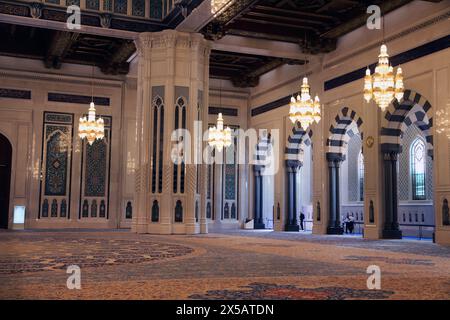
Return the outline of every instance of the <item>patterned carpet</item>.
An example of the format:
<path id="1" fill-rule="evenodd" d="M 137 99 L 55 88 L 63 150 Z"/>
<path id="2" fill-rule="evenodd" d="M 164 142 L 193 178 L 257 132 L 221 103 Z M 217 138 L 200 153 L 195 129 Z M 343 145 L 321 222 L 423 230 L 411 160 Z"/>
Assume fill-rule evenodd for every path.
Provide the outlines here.
<path id="1" fill-rule="evenodd" d="M 356 238 L 305 235 L 288 233 L 245 231 L 193 236 L 167 236 L 137 235 L 126 232 L 93 231 L 89 232 L 66 231 L 62 232 L 22 232 L 0 231 L 0 299 L 242 299 L 246 300 L 283 299 L 318 299 L 325 300 L 360 299 L 450 299 L 450 248 L 421 241 L 368 241 Z M 81 267 L 81 290 L 68 290 L 66 284 L 69 275 L 65 272 L 70 264 Z M 371 264 L 381 267 L 381 290 L 369 290 L 366 284 L 368 276 L 366 270 Z"/>

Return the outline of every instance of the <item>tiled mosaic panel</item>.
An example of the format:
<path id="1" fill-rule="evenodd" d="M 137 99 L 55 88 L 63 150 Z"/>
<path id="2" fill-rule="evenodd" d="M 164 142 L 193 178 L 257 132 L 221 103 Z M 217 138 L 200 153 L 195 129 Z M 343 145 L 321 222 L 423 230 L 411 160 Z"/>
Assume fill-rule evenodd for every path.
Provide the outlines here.
<path id="1" fill-rule="evenodd" d="M 92 145 L 86 144 L 86 159 L 85 166 L 86 164 L 85 172 L 86 176 L 85 181 L 85 196 L 90 197 L 104 197 L 106 188 L 107 162 L 107 154 L 108 148 L 107 143 L 103 140 L 96 140 Z"/>
<path id="2" fill-rule="evenodd" d="M 145 15 L 145 0 L 132 0 L 132 15 L 135 16 L 139 16 L 144 17 Z"/>
<path id="3" fill-rule="evenodd" d="M 348 200 L 352 202 L 359 201 L 358 193 L 359 187 L 358 175 L 359 171 L 358 164 L 358 157 L 361 150 L 362 144 L 361 139 L 359 134 L 352 137 L 349 141 L 348 148 L 348 159 L 347 157 L 348 165 Z"/>
<path id="4" fill-rule="evenodd" d="M 225 183 L 225 200 L 236 200 L 236 181 L 237 171 L 238 167 L 236 163 L 236 153 L 235 153 L 237 146 L 237 141 L 238 140 L 234 139 L 234 144 L 228 148 L 225 149 L 224 169 Z"/>
<path id="5" fill-rule="evenodd" d="M 46 113 L 45 116 L 45 122 L 57 123 L 72 124 L 72 121 L 73 117 L 71 114 L 57 113 Z"/>
<path id="6" fill-rule="evenodd" d="M 83 149 L 83 158 L 82 169 L 83 167 L 82 192 L 80 202 L 81 205 L 80 212 L 80 218 L 108 218 L 109 191 L 108 193 L 110 169 L 109 171 L 110 154 L 111 128 L 107 126 L 111 124 L 111 117 L 104 117 L 105 121 L 105 138 L 100 141 L 96 141 L 91 145 L 85 142 Z"/>
<path id="7" fill-rule="evenodd" d="M 403 136 L 402 142 L 403 152 L 399 155 L 398 166 L 398 196 L 400 201 L 405 201 L 412 200 L 411 190 L 410 163 L 410 149 L 411 145 L 416 138 L 420 135 L 424 140 L 425 138 L 422 132 L 415 124 L 409 126 Z M 433 161 L 431 157 L 427 156 L 426 173 L 426 196 L 427 200 L 433 200 Z"/>
<path id="8" fill-rule="evenodd" d="M 72 143 L 73 114 L 45 112 L 44 116 L 42 144 L 43 145 L 42 164 L 44 168 L 43 177 L 40 188 L 40 195 L 39 218 L 69 218 L 69 212 L 70 195 L 69 191 L 71 166 Z"/>
<path id="9" fill-rule="evenodd" d="M 236 190 L 235 186 L 236 182 L 236 165 L 232 164 L 228 164 L 226 165 L 225 166 L 225 196 L 226 200 L 234 200 L 236 197 Z"/>
<path id="10" fill-rule="evenodd" d="M 62 196 L 66 194 L 68 173 L 69 149 L 67 145 L 70 134 L 68 126 L 58 125 L 47 125 L 45 129 L 46 146 L 45 177 L 45 196 Z"/>
<path id="11" fill-rule="evenodd" d="M 237 189 L 238 171 L 239 167 L 237 164 L 236 152 L 238 147 L 237 142 L 239 141 L 234 136 L 232 145 L 224 150 L 224 163 L 223 167 L 224 185 L 223 191 L 224 189 L 223 214 L 223 219 L 236 219 L 237 217 L 236 203 L 237 199 Z M 232 130 L 237 129 L 235 126 Z"/>

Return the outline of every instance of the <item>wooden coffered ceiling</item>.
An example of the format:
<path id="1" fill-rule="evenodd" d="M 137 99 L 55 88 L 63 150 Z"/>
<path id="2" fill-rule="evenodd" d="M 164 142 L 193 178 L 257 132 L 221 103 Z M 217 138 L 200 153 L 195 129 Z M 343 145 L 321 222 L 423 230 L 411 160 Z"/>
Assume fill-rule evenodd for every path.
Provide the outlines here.
<path id="1" fill-rule="evenodd" d="M 47 68 L 60 68 L 62 63 L 70 63 L 96 65 L 106 74 L 127 74 L 129 70 L 129 64 L 127 61 L 135 51 L 134 43 L 130 40 L 78 33 L 11 24 L 4 23 L 0 23 L 0 55 L 8 55 L 42 60 Z"/>
<path id="2" fill-rule="evenodd" d="M 230 47 L 223 46 L 212 51 L 210 62 L 210 77 L 229 80 L 237 87 L 253 87 L 258 85 L 260 76 L 284 64 L 304 64 L 303 54 L 313 55 L 333 51 L 339 37 L 365 24 L 368 16 L 366 8 L 370 5 L 379 5 L 383 13 L 387 13 L 408 3 L 413 0 L 365 0 L 361 1 L 349 0 L 230 0 L 229 5 L 211 19 L 209 15 L 196 31 L 200 31 L 208 39 L 216 41 L 227 35 L 287 43 L 296 51 L 298 44 L 298 53 L 291 59 L 264 55 L 274 51 L 256 52 L 248 52 Z M 0 55 L 7 55 L 39 59 L 49 68 L 59 68 L 62 63 L 93 64 L 97 66 L 106 74 L 127 74 L 129 70 L 128 60 L 136 50 L 131 36 L 126 39 L 117 37 L 118 30 L 137 35 L 138 32 L 154 32 L 166 29 L 175 29 L 183 20 L 187 20 L 197 7 L 209 0 L 181 0 L 172 14 L 164 20 L 156 22 L 150 19 L 131 19 L 116 15 L 111 16 L 100 13 L 86 12 L 81 24 L 104 31 L 97 34 L 80 33 L 35 26 L 5 22 L 0 23 Z M 25 19 L 46 20 L 60 22 L 67 20 L 66 11 L 43 4 L 35 5 L 22 1 L 10 1 L 0 0 L 0 14 L 15 16 L 16 20 Z M 110 35 L 107 30 L 115 30 L 115 37 Z M 429 0 L 429 2 L 440 2 L 440 0 Z"/>
<path id="3" fill-rule="evenodd" d="M 213 50 L 210 57 L 210 76 L 213 78 L 231 80 L 234 86 L 239 87 L 253 87 L 258 85 L 260 76 L 284 64 L 304 64 L 308 61 L 272 57 L 246 54 Z"/>
<path id="4" fill-rule="evenodd" d="M 368 18 L 367 9 L 369 5 L 379 5 L 383 13 L 387 13 L 412 1 L 410 0 L 392 0 L 388 1 L 378 0 L 367 0 L 361 1 L 345 0 L 234 0 L 231 5 L 204 27 L 202 31 L 206 37 L 212 40 L 216 40 L 228 35 L 237 35 L 246 37 L 295 43 L 299 44 L 303 52 L 311 54 L 325 53 L 335 50 L 337 39 L 341 36 L 365 24 Z"/>

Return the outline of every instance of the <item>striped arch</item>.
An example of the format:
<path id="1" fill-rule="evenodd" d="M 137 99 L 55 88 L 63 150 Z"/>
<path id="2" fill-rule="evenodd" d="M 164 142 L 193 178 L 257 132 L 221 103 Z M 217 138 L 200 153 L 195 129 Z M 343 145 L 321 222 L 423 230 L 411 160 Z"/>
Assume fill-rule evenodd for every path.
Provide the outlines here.
<path id="1" fill-rule="evenodd" d="M 328 151 L 328 155 L 333 155 L 341 157 L 345 154 L 348 142 L 353 135 L 360 133 L 362 141 L 363 139 L 363 134 L 361 128 L 363 121 L 357 114 L 356 112 L 352 110 L 345 106 L 338 114 L 335 119 L 334 124 L 330 128 L 330 136 L 327 141 Z"/>
<path id="2" fill-rule="evenodd" d="M 303 158 L 304 150 L 306 146 L 311 146 L 312 144 L 311 138 L 313 134 L 313 130 L 309 129 L 305 131 L 298 122 L 292 129 L 292 133 L 289 135 L 285 151 L 285 162 L 287 167 L 297 167 L 303 165 Z"/>
<path id="3" fill-rule="evenodd" d="M 402 152 L 402 142 L 403 134 L 410 125 L 416 124 L 418 127 L 424 134 L 426 138 L 428 155 L 433 158 L 433 148 L 434 150 L 432 129 L 433 125 L 432 112 L 432 107 L 428 100 L 418 93 L 411 90 L 406 90 L 403 98 L 401 102 L 395 101 L 390 105 L 383 120 L 381 132 L 381 147 L 383 152 Z"/>
<path id="4" fill-rule="evenodd" d="M 271 135 L 269 132 L 268 134 L 260 136 L 257 143 L 256 148 L 253 159 L 254 161 L 254 170 L 257 171 L 261 171 L 266 166 L 267 162 L 266 162 L 268 157 L 271 143 Z"/>

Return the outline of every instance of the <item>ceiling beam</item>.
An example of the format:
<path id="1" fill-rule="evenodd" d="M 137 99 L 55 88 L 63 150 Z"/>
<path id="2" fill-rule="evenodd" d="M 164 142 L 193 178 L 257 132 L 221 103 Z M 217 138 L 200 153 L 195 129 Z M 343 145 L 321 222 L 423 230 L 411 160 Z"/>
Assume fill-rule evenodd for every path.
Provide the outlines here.
<path id="1" fill-rule="evenodd" d="M 212 43 L 213 49 L 215 50 L 257 55 L 293 59 L 305 59 L 305 54 L 300 49 L 297 43 L 293 43 L 277 41 L 270 41 L 235 35 L 226 35 L 225 37 Z M 308 60 L 313 59 L 313 57 L 308 55 Z"/>
<path id="2" fill-rule="evenodd" d="M 314 27 L 301 25 L 297 25 L 286 23 L 279 22 L 272 20 L 263 20 L 255 19 L 244 17 L 243 17 L 238 20 L 240 21 L 249 22 L 249 23 L 266 25 L 267 26 L 278 26 L 291 29 L 302 30 L 308 30 L 317 33 L 318 29 Z M 238 25 L 240 24 L 235 24 Z M 286 30 L 285 28 L 284 31 Z"/>
<path id="3" fill-rule="evenodd" d="M 286 14 L 291 16 L 295 16 L 299 18 L 306 18 L 304 17 L 315 19 L 330 21 L 335 23 L 339 21 L 340 20 L 336 17 L 335 17 L 328 15 L 323 14 L 311 13 L 304 11 L 300 11 L 290 10 L 272 7 L 268 6 L 261 5 L 258 5 L 254 6 L 255 11 L 256 10 L 262 10 L 267 11 L 271 13 L 281 13 Z"/>
<path id="4" fill-rule="evenodd" d="M 299 23 L 303 23 L 321 26 L 330 24 L 329 23 L 329 21 L 322 21 L 317 19 L 315 20 L 311 19 L 307 19 L 291 16 L 280 15 L 261 12 L 255 11 L 254 11 L 247 13 L 246 16 L 256 17 L 265 19 L 269 19 L 270 22 L 273 19 L 275 19 L 283 21 L 297 24 Z"/>
<path id="5" fill-rule="evenodd" d="M 59 69 L 61 66 L 62 60 L 75 42 L 79 36 L 79 33 L 66 32 L 62 31 L 56 31 L 53 37 L 44 59 L 44 65 L 48 68 L 52 68 Z"/>

